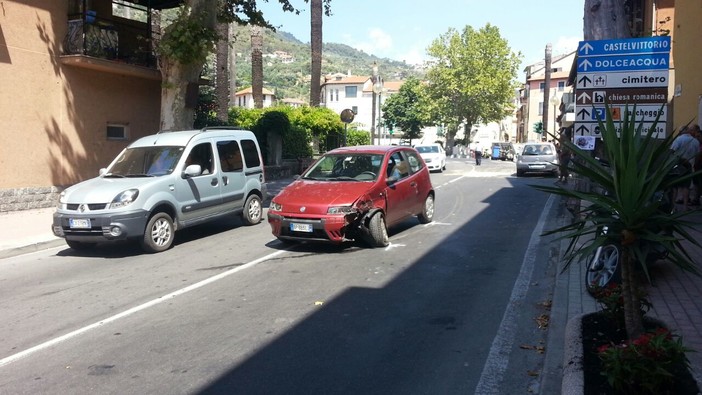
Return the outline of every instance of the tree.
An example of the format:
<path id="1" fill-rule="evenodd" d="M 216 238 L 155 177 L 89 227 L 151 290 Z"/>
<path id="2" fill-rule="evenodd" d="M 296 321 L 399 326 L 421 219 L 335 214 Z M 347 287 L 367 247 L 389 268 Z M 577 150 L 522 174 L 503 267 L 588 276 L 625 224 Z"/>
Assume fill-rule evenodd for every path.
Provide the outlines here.
<path id="1" fill-rule="evenodd" d="M 427 101 L 426 90 L 422 84 L 418 79 L 411 77 L 405 81 L 396 94 L 388 97 L 383 106 L 383 112 L 384 124 L 388 127 L 392 125 L 402 130 L 404 138 L 410 140 L 420 138 L 422 128 L 426 125 L 429 120 L 427 110 Z"/>
<path id="2" fill-rule="evenodd" d="M 310 0 L 311 12 L 311 73 L 310 96 L 310 106 L 317 107 L 320 103 L 320 88 L 322 55 L 323 37 L 323 33 L 322 29 L 323 21 L 322 11 L 323 7 L 322 0 Z"/>
<path id="3" fill-rule="evenodd" d="M 596 40 L 616 38 L 628 38 L 632 36 L 625 10 L 625 2 L 620 0 L 585 0 L 584 5 L 584 40 Z"/>
<path id="4" fill-rule="evenodd" d="M 158 46 L 159 66 L 162 75 L 161 116 L 160 126 L 162 130 L 173 130 L 192 128 L 196 103 L 199 79 L 208 54 L 213 53 L 218 36 L 216 30 L 217 21 L 228 23 L 233 22 L 242 25 L 255 25 L 273 28 L 269 22 L 265 20 L 261 11 L 257 9 L 256 0 L 184 0 L 184 4 L 175 20 L 164 30 Z M 289 0 L 278 0 L 284 11 L 291 12 L 300 12 L 294 8 Z"/>
<path id="5" fill-rule="evenodd" d="M 463 123 L 467 137 L 474 124 L 501 120 L 511 112 L 512 102 L 517 84 L 516 80 L 521 54 L 512 52 L 506 40 L 502 38 L 497 27 L 488 24 L 478 31 L 467 25 L 462 32 L 452 28 L 433 42 L 428 49 L 428 54 L 434 58 L 433 65 L 427 72 L 428 90 L 431 101 L 431 112 L 433 123 L 447 125 L 447 147 L 450 149 L 459 126 Z"/>
<path id="6" fill-rule="evenodd" d="M 262 56 L 263 38 L 263 33 L 261 27 L 252 24 L 251 29 L 251 55 L 252 77 L 252 93 L 254 104 L 254 108 L 263 108 L 263 60 Z"/>
<path id="7" fill-rule="evenodd" d="M 632 33 L 628 24 L 624 2 L 619 0 L 584 0 L 584 40 L 599 40 L 631 37 Z M 643 322 L 639 312 L 639 283 L 635 271 L 635 262 L 625 249 L 625 256 L 621 259 L 622 281 L 622 297 L 624 304 L 625 325 L 628 337 L 632 338 L 644 331 Z"/>
<path id="8" fill-rule="evenodd" d="M 220 22 L 217 26 L 217 33 L 220 39 L 217 41 L 216 54 L 215 92 L 217 108 L 217 118 L 226 123 L 228 119 L 228 108 L 230 104 L 229 87 L 229 47 L 229 24 Z"/>

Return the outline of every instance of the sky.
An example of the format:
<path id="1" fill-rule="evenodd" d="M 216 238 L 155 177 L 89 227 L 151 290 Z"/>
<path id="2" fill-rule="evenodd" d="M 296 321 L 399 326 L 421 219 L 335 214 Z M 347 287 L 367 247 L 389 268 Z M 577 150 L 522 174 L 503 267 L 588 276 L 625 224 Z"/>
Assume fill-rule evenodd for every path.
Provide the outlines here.
<path id="1" fill-rule="evenodd" d="M 509 0 L 331 0 L 332 17 L 323 16 L 323 41 L 344 44 L 376 56 L 416 64 L 428 59 L 426 49 L 433 41 L 452 28 L 462 31 L 464 27 L 470 26 L 477 30 L 489 23 L 499 28 L 501 36 L 506 39 L 513 52 L 521 52 L 523 56 L 520 71 L 520 78 L 526 66 L 543 60 L 547 43 L 552 44 L 552 55 L 565 54 L 575 50 L 583 35 L 583 18 L 584 0 L 540 0 L 534 1 Z M 294 6 L 303 10 L 299 15 L 283 12 L 277 0 L 269 0 L 268 4 L 259 0 L 259 7 L 270 22 L 280 30 L 292 33 L 299 41 L 310 43 L 310 23 L 309 4 L 301 0 L 291 0 Z"/>

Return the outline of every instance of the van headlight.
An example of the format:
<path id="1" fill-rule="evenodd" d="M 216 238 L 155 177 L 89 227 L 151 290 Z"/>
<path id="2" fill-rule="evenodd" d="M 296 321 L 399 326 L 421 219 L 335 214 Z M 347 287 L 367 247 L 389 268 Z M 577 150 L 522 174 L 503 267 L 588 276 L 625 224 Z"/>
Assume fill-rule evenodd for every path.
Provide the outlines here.
<path id="1" fill-rule="evenodd" d="M 66 193 L 66 191 L 62 191 L 59 195 L 57 206 L 58 209 L 64 209 L 67 202 Z"/>
<path id="2" fill-rule="evenodd" d="M 116 196 L 110 204 L 109 208 L 112 209 L 124 208 L 134 202 L 138 198 L 139 193 L 138 189 L 130 189 L 122 192 Z"/>

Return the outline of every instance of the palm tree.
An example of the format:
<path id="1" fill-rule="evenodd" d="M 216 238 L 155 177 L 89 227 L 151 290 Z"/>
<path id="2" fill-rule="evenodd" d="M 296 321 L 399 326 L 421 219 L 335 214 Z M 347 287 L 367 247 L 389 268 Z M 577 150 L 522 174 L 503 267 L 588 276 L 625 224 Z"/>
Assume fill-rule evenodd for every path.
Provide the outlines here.
<path id="1" fill-rule="evenodd" d="M 229 23 L 219 23 L 217 26 L 217 32 L 219 37 L 216 48 L 215 97 L 217 108 L 217 118 L 223 122 L 228 122 L 229 92 L 229 69 L 228 65 L 229 51 Z"/>
<path id="2" fill-rule="evenodd" d="M 310 0 L 311 10 L 311 75 L 310 98 L 310 106 L 314 107 L 318 107 L 320 103 L 320 89 L 323 35 L 322 27 L 323 23 L 323 0 Z"/>
<path id="3" fill-rule="evenodd" d="M 262 57 L 263 39 L 263 31 L 260 26 L 252 25 L 251 28 L 251 51 L 252 73 L 252 92 L 255 108 L 263 108 L 263 61 Z"/>

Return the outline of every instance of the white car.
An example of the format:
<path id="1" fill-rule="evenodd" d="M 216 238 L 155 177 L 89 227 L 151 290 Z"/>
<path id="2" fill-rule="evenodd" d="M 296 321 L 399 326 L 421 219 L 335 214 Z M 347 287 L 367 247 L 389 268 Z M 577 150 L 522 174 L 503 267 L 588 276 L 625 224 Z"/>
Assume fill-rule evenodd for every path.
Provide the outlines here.
<path id="1" fill-rule="evenodd" d="M 441 172 L 446 169 L 446 152 L 440 144 L 424 144 L 420 145 L 415 145 L 414 147 L 419 153 L 423 159 L 427 166 L 430 171 L 437 171 Z"/>

